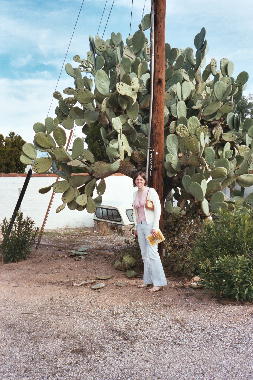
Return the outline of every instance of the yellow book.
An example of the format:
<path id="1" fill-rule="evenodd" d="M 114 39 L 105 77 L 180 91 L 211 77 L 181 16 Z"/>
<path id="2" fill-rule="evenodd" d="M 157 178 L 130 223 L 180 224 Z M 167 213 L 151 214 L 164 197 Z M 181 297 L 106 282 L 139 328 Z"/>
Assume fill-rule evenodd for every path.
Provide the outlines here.
<path id="1" fill-rule="evenodd" d="M 165 238 L 161 231 L 159 230 L 156 231 L 156 236 L 155 236 L 151 234 L 147 236 L 147 240 L 149 241 L 150 245 L 153 245 L 158 244 L 163 241 L 165 240 Z"/>

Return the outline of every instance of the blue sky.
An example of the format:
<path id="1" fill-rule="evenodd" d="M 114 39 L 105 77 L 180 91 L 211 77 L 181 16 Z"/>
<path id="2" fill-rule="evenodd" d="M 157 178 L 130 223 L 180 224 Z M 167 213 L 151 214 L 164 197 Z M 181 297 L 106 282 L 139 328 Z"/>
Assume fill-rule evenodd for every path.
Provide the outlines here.
<path id="1" fill-rule="evenodd" d="M 44 120 L 47 115 L 52 96 L 73 28 L 82 0 L 0 0 L 0 94 L 1 118 L 0 133 L 5 135 L 13 130 L 28 141 L 33 141 L 33 132 L 32 127 L 35 122 Z M 244 70 L 249 72 L 250 78 L 245 94 L 253 93 L 253 48 L 252 44 L 253 28 L 253 0 L 243 0 L 239 2 L 234 0 L 167 0 L 166 39 L 172 46 L 181 48 L 192 47 L 194 37 L 204 25 L 207 30 L 207 37 L 209 48 L 207 62 L 212 58 L 220 59 L 226 57 L 233 61 L 235 65 L 235 75 Z M 88 35 L 96 35 L 105 0 L 84 0 L 84 4 L 66 62 L 72 62 L 72 57 L 77 54 L 84 58 L 88 49 Z M 105 38 L 109 37 L 111 32 L 121 32 L 126 38 L 130 31 L 130 24 L 131 0 L 116 0 L 105 34 Z M 134 0 L 132 31 L 136 30 L 140 21 L 145 0 Z M 72 85 L 72 79 L 63 72 L 58 86 L 59 90 Z M 105 14 L 100 27 L 100 34 L 103 32 L 112 0 L 108 0 Z M 145 13 L 149 11 L 150 0 L 146 0 Z M 49 116 L 53 116 L 56 103 L 53 103 Z"/>

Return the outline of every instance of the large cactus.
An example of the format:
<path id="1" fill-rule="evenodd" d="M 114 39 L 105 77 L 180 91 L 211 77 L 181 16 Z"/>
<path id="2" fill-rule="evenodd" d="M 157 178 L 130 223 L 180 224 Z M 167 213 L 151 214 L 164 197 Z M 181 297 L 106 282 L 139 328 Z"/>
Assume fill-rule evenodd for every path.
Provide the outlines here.
<path id="1" fill-rule="evenodd" d="M 21 158 L 22 162 L 33 165 L 34 172 L 44 173 L 50 169 L 64 180 L 52 185 L 53 191 L 64 193 L 62 197 L 63 204 L 57 208 L 59 212 L 67 205 L 71 209 L 94 211 L 96 204 L 101 202 L 101 196 L 105 190 L 105 177 L 119 171 L 129 176 L 137 168 L 144 168 L 146 160 L 150 97 L 150 81 L 148 41 L 143 33 L 149 26 L 150 15 L 146 15 L 136 33 L 123 42 L 120 34 L 111 33 L 111 38 L 105 41 L 98 37 L 90 38 L 90 50 L 84 60 L 77 55 L 73 58 L 75 65 L 67 64 L 65 70 L 74 79 L 74 86 L 66 88 L 63 93 L 55 92 L 54 96 L 58 101 L 55 118 L 46 118 L 45 123 L 35 123 L 33 127 L 35 132 L 34 145 L 25 143 Z M 195 208 L 206 215 L 220 207 L 229 207 L 222 191 L 227 187 L 234 188 L 235 184 L 245 187 L 253 184 L 253 175 L 249 174 L 253 157 L 253 147 L 251 143 L 253 136 L 253 120 L 249 119 L 242 123 L 239 117 L 233 113 L 236 104 L 241 98 L 244 86 L 248 79 L 248 74 L 243 72 L 233 79 L 233 64 L 228 59 L 222 58 L 219 69 L 215 58 L 202 70 L 207 44 L 205 37 L 207 31 L 203 28 L 194 38 L 195 53 L 192 48 L 180 49 L 172 48 L 166 43 L 166 87 L 164 113 L 164 128 L 166 147 L 164 169 L 164 180 L 167 211 L 172 212 L 186 211 Z M 63 147 L 66 143 L 66 130 L 72 130 L 74 126 L 81 127 L 87 137 L 94 127 L 101 132 L 97 139 L 103 142 L 104 161 L 96 161 L 96 153 L 90 146 L 85 150 L 82 138 L 74 139 L 71 154 Z M 36 158 L 36 150 L 47 152 L 48 158 Z M 170 199 L 172 189 L 179 205 L 174 208 Z M 51 187 L 41 189 L 41 193 L 49 191 Z M 86 173 L 86 176 L 74 174 Z"/>

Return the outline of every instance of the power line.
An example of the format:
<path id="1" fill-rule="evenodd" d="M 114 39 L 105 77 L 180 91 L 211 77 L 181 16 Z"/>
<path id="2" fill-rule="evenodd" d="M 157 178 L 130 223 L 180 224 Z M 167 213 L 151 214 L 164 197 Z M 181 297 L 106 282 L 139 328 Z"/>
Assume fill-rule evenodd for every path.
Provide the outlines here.
<path id="1" fill-rule="evenodd" d="M 107 6 L 108 0 L 106 0 L 105 3 L 102 13 L 99 24 L 97 32 L 97 36 L 99 33 L 99 31 L 101 26 L 102 20 L 104 16 L 105 11 Z"/>
<path id="2" fill-rule="evenodd" d="M 80 6 L 76 20 L 73 29 L 67 48 L 63 61 L 57 81 L 54 92 L 55 92 L 58 86 L 61 76 L 66 59 L 70 48 L 71 44 L 77 25 L 83 6 L 85 0 L 82 0 L 81 6 Z M 36 247 L 36 249 L 38 248 L 41 240 L 48 217 L 54 198 L 55 194 L 56 193 L 52 192 L 51 196 L 42 225 L 39 232 L 38 239 Z M 68 150 L 72 137 L 73 133 L 73 129 L 72 129 L 69 134 L 68 141 L 66 146 L 66 150 Z M 47 116 L 48 116 L 52 105 L 53 100 L 53 96 L 48 110 Z M 59 176 L 57 176 L 56 182 L 58 182 L 59 178 Z"/>
<path id="3" fill-rule="evenodd" d="M 80 6 L 76 20 L 74 26 L 67 48 L 63 61 L 58 78 L 56 84 L 54 91 L 55 92 L 58 86 L 62 73 L 65 62 L 71 45 L 73 38 L 77 25 L 79 19 L 83 6 L 85 0 L 82 0 L 81 6 Z M 53 101 L 53 97 L 52 97 L 47 114 L 48 117 L 51 108 Z"/>
<path id="4" fill-rule="evenodd" d="M 107 19 L 104 29 L 102 36 L 102 38 L 103 38 L 108 24 L 111 14 L 115 1 L 116 0 L 113 0 L 111 6 Z"/>
<path id="5" fill-rule="evenodd" d="M 141 21 L 143 18 L 145 9 L 146 1 L 148 0 L 144 0 L 144 3 L 142 12 Z"/>
<path id="6" fill-rule="evenodd" d="M 133 11 L 133 0 L 132 1 L 132 3 L 130 17 L 130 26 L 129 37 L 131 34 L 132 25 Z"/>

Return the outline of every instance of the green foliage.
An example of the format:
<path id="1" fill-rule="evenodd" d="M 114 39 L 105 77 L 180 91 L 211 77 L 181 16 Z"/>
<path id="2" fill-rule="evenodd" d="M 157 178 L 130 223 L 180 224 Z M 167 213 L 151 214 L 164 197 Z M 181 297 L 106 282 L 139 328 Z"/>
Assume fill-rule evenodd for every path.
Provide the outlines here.
<path id="1" fill-rule="evenodd" d="M 219 259 L 226 256 L 232 257 L 237 257 L 238 252 L 242 254 L 247 258 L 253 260 L 252 251 L 253 253 L 253 210 L 249 208 L 237 206 L 234 210 L 227 210 L 219 211 L 217 217 L 212 221 L 201 219 L 195 215 L 167 214 L 165 221 L 165 229 L 164 234 L 166 238 L 164 245 L 166 255 L 163 261 L 164 266 L 172 273 L 181 276 L 192 277 L 193 275 L 208 276 L 209 271 L 212 273 L 214 267 Z"/>
<path id="2" fill-rule="evenodd" d="M 166 255 L 163 260 L 163 264 L 168 270 L 171 273 L 181 276 L 192 277 L 196 272 L 198 263 L 196 259 L 192 254 L 191 249 L 194 246 L 196 239 L 200 232 L 203 226 L 203 221 L 199 217 L 178 215 L 172 214 L 167 214 L 165 221 L 165 229 L 164 234 L 166 238 L 164 244 Z"/>
<path id="3" fill-rule="evenodd" d="M 208 262 L 203 262 L 201 265 L 201 276 L 204 286 L 214 291 L 219 296 L 234 299 L 238 301 L 253 301 L 253 262 L 252 257 L 248 257 L 244 255 L 238 255 L 234 256 L 226 255 L 216 259 L 211 267 Z"/>
<path id="4" fill-rule="evenodd" d="M 32 162 L 27 162 L 25 163 L 20 161 L 20 156 L 22 152 L 22 147 L 25 143 L 21 136 L 17 135 L 13 132 L 9 132 L 9 136 L 4 137 L 1 133 L 0 136 L 0 173 L 24 173 L 26 165 Z"/>
<path id="5" fill-rule="evenodd" d="M 237 102 L 235 110 L 235 113 L 239 115 L 242 121 L 243 121 L 247 118 L 253 118 L 253 104 L 252 100 L 244 96 L 242 96 L 242 98 Z"/>
<path id="6" fill-rule="evenodd" d="M 4 263 L 15 262 L 26 259 L 30 253 L 36 237 L 38 230 L 35 226 L 34 221 L 28 217 L 24 218 L 23 213 L 18 213 L 10 234 L 8 234 L 8 229 L 10 221 L 5 218 L 2 223 L 1 227 L 1 231 L 3 236 L 3 240 L 0 248 L 3 258 Z"/>
<path id="7" fill-rule="evenodd" d="M 144 164 L 147 152 L 150 98 L 150 58 L 147 35 L 143 32 L 150 27 L 150 15 L 145 15 L 139 29 L 124 42 L 120 34 L 112 33 L 111 38 L 103 41 L 100 37 L 90 38 L 90 50 L 82 60 L 77 54 L 73 59 L 75 67 L 68 63 L 65 68 L 74 85 L 65 89 L 62 94 L 57 92 L 53 95 L 59 102 L 55 110 L 56 118 L 46 118 L 45 123 L 34 123 L 35 138 L 34 142 L 35 148 L 47 153 L 49 157 L 48 161 L 26 156 L 27 148 L 23 149 L 22 162 L 27 163 L 35 162 L 34 167 L 39 173 L 44 172 L 51 166 L 53 172 L 70 182 L 72 172 L 87 173 L 97 180 L 119 171 L 124 174 L 129 175 Z M 165 44 L 166 56 L 166 73 L 164 115 L 164 135 L 166 144 L 163 181 L 165 198 L 173 188 L 179 205 L 174 209 L 172 202 L 165 206 L 170 213 L 178 212 L 178 206 L 182 212 L 191 214 L 193 207 L 199 214 L 207 216 L 212 212 L 228 207 L 228 200 L 224 198 L 220 203 L 214 195 L 228 187 L 232 188 L 237 184 L 244 187 L 251 183 L 251 178 L 241 177 L 247 175 L 253 166 L 253 146 L 251 142 L 253 134 L 253 123 L 248 117 L 243 124 L 236 107 L 242 96 L 244 87 L 248 79 L 248 74 L 244 71 L 233 77 L 233 63 L 226 58 L 221 59 L 220 64 L 213 58 L 204 69 L 203 64 L 207 49 L 206 31 L 204 27 L 194 38 L 195 51 L 191 48 L 182 49 L 172 48 L 169 44 Z M 66 130 L 72 130 L 74 125 L 82 127 L 89 149 L 84 153 L 80 140 L 75 141 L 71 158 L 64 146 L 66 142 Z M 74 198 L 68 202 L 73 210 L 77 198 L 84 192 L 76 187 Z M 95 199 L 89 198 L 86 205 L 80 206 L 92 212 L 94 208 Z"/>
<path id="8" fill-rule="evenodd" d="M 194 272 L 202 277 L 204 286 L 215 291 L 217 295 L 243 301 L 253 301 L 253 208 L 238 206 L 231 210 L 225 209 L 218 212 L 213 222 L 205 223 L 197 238 L 189 256 L 193 267 L 195 267 Z"/>
<path id="9" fill-rule="evenodd" d="M 140 254 L 140 250 L 138 245 L 137 240 L 130 240 L 126 239 L 125 242 L 126 242 L 126 246 L 122 248 L 122 246 L 120 249 L 115 259 L 114 264 L 113 264 L 115 269 L 125 271 L 126 276 L 130 278 L 134 277 L 143 270 L 143 262 Z"/>
<path id="10" fill-rule="evenodd" d="M 90 151 L 92 152 L 94 156 L 96 161 L 107 161 L 108 159 L 105 148 L 105 145 L 102 138 L 100 134 L 100 129 L 101 127 L 98 123 L 91 128 L 86 129 L 86 133 L 85 142 L 86 142 L 88 146 Z"/>
<path id="11" fill-rule="evenodd" d="M 251 255 L 253 251 L 253 211 L 251 208 L 241 207 L 237 207 L 233 210 L 223 210 L 219 211 L 217 217 L 211 222 L 204 224 L 203 228 L 198 237 L 192 251 L 192 255 L 196 262 L 203 262 L 207 259 L 211 267 L 217 258 L 222 257 L 227 255 L 232 256 L 238 255 L 238 252 L 245 255 Z"/>

